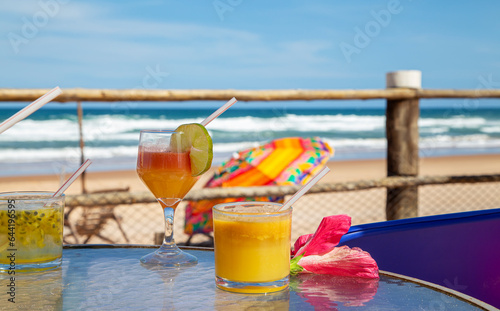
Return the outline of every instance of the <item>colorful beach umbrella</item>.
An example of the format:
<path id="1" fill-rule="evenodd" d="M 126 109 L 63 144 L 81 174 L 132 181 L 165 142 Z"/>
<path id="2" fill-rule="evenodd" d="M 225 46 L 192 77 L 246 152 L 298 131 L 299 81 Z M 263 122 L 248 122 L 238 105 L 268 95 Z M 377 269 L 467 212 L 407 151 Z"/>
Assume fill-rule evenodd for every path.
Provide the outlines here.
<path id="1" fill-rule="evenodd" d="M 258 186 L 273 185 L 299 185 L 304 184 L 321 169 L 333 155 L 333 150 L 329 145 L 318 138 L 309 138 L 291 137 L 278 139 L 261 146 L 240 151 L 217 168 L 212 178 L 206 183 L 205 188 Z M 198 233 L 210 233 L 212 229 L 212 208 L 215 204 L 239 201 L 263 201 L 282 202 L 284 197 L 253 197 L 251 198 L 233 198 L 209 200 L 203 200 L 196 202 L 189 202 L 186 207 L 185 228 L 185 233 L 191 235 Z"/>

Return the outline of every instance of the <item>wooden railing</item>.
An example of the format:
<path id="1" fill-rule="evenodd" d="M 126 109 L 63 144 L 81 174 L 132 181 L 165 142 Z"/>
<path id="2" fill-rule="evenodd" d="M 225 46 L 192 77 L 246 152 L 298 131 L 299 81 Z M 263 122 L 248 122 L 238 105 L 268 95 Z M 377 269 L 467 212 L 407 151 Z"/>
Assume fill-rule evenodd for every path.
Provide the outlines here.
<path id="1" fill-rule="evenodd" d="M 461 90 L 447 89 L 421 89 L 399 88 L 375 90 L 166 90 L 90 89 L 73 88 L 69 89 L 63 89 L 63 93 L 53 101 L 60 102 L 105 102 L 128 101 L 160 101 L 164 102 L 177 101 L 226 101 L 235 96 L 240 101 L 275 101 L 308 100 L 359 100 L 382 99 L 393 100 L 416 99 L 463 98 L 500 98 L 500 90 L 494 89 Z M 0 102 L 23 102 L 32 101 L 46 93 L 50 89 L 0 89 Z"/>
<path id="2" fill-rule="evenodd" d="M 457 176 L 432 176 L 410 177 L 389 177 L 373 180 L 364 180 L 348 182 L 332 183 L 321 183 L 314 186 L 307 193 L 312 194 L 332 192 L 343 192 L 365 190 L 377 188 L 386 188 L 390 189 L 403 187 L 433 185 L 475 183 L 496 182 L 500 182 L 500 174 L 495 174 L 491 175 Z M 207 188 L 191 191 L 185 196 L 185 201 L 192 201 L 209 200 L 223 198 L 279 196 L 293 195 L 301 186 L 260 186 L 258 187 Z M 66 199 L 66 207 L 77 207 L 79 206 L 88 207 L 103 205 L 137 204 L 146 203 L 156 203 L 157 201 L 151 193 L 147 192 L 106 192 L 100 193 L 73 195 L 68 195 Z"/>

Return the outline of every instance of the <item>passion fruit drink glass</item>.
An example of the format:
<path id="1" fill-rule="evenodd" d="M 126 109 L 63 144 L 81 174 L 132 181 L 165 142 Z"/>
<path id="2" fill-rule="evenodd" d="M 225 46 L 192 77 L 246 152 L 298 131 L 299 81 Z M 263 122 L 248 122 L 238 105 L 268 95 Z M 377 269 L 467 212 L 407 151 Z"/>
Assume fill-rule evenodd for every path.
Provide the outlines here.
<path id="1" fill-rule="evenodd" d="M 196 182 L 198 176 L 209 168 L 211 163 L 211 156 L 206 160 L 205 143 L 210 146 L 208 154 L 212 152 L 211 148 L 212 144 L 210 137 L 203 126 L 197 124 L 187 128 L 180 127 L 176 131 L 168 130 L 141 130 L 138 154 L 137 171 L 140 178 L 157 199 L 163 209 L 165 221 L 165 235 L 163 243 L 159 249 L 141 258 L 141 263 L 148 265 L 160 265 L 170 267 L 189 266 L 197 264 L 197 258 L 184 252 L 177 247 L 173 238 L 174 218 L 175 209 Z M 198 157 L 203 158 L 197 162 Z M 209 141 L 203 143 L 204 139 Z M 202 168 L 197 164 L 201 163 Z"/>
<path id="2" fill-rule="evenodd" d="M 64 204 L 64 195 L 54 197 L 52 192 L 9 192 L 0 194 L 0 272 L 25 272 L 50 270 L 60 266 L 62 258 L 63 216 Z"/>

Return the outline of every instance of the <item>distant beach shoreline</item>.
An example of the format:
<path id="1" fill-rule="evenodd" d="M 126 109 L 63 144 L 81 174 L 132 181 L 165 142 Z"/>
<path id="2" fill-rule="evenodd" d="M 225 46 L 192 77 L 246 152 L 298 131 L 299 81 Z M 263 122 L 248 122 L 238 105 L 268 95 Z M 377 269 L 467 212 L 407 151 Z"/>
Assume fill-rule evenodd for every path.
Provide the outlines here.
<path id="1" fill-rule="evenodd" d="M 64 163 L 57 161 L 45 161 L 41 162 L 17 163 L 0 163 L 0 178 L 40 176 L 63 175 L 72 172 L 78 168 L 81 163 L 77 162 Z M 87 170 L 88 173 L 104 173 L 124 171 L 135 171 L 136 161 L 136 157 L 115 157 L 103 159 L 92 159 L 93 163 Z M 487 151 L 483 150 L 466 150 L 454 151 L 446 149 L 440 150 L 421 150 L 420 157 L 422 159 L 443 158 L 478 157 L 486 156 L 486 157 L 498 155 L 500 160 L 500 149 L 490 147 Z M 352 161 L 385 161 L 386 154 L 386 150 L 376 151 L 371 150 L 364 153 L 357 153 L 347 154 L 336 151 L 334 155 L 328 162 L 344 162 L 348 163 Z M 222 154 L 214 154 L 212 166 L 219 166 L 231 157 L 231 153 L 226 153 Z"/>
<path id="2" fill-rule="evenodd" d="M 421 176 L 434 175 L 470 175 L 500 173 L 500 154 L 482 154 L 480 155 L 462 155 L 420 158 L 419 170 Z M 386 159 L 361 159 L 339 160 L 335 158 L 327 163 L 332 171 L 320 182 L 340 182 L 358 180 L 382 178 L 386 176 Z M 138 178 L 134 169 L 127 170 L 91 171 L 86 173 L 86 186 L 89 191 L 98 191 L 110 189 L 128 188 L 132 191 L 149 191 Z M 68 171 L 65 175 L 57 174 L 7 176 L 0 177 L 0 188 L 2 192 L 9 191 L 50 190 L 57 189 L 61 183 L 72 171 Z M 65 193 L 70 194 L 80 193 L 81 188 L 80 179 Z M 210 171 L 204 175 L 202 180 L 207 178 L 211 175 Z M 202 186 L 203 181 L 198 181 L 197 187 Z M 217 165 L 213 165 L 213 171 Z"/>
<path id="3" fill-rule="evenodd" d="M 23 177 L 30 177 L 61 176 L 72 172 L 78 168 L 79 163 L 73 163 L 69 165 L 57 162 L 45 161 L 46 162 L 26 163 L 18 163 L 14 164 L 10 163 L 0 163 L 0 179 Z M 87 169 L 87 173 L 101 173 L 105 174 L 110 173 L 126 171 L 135 171 L 136 158 L 127 158 L 99 159 L 93 161 L 92 165 Z M 375 161 L 385 161 L 385 151 L 377 154 L 367 154 L 349 158 L 343 158 L 336 155 L 328 161 L 333 163 L 340 162 L 348 163 L 352 162 Z M 472 157 L 493 156 L 498 155 L 500 159 L 500 150 L 498 153 L 492 152 L 493 153 L 469 154 L 465 153 L 459 154 L 450 154 L 421 157 L 421 159 L 457 157 Z M 227 155 L 226 157 L 214 158 L 213 167 L 219 166 L 231 156 Z"/>

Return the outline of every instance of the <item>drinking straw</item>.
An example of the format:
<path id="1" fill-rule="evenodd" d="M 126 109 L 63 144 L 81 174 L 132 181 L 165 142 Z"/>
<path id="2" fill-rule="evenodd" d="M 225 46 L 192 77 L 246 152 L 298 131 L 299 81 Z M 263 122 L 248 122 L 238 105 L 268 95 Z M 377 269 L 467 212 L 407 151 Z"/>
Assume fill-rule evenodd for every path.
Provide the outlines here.
<path id="1" fill-rule="evenodd" d="M 62 195 L 63 192 L 79 177 L 79 175 L 83 173 L 88 166 L 92 163 L 90 159 L 87 159 L 79 168 L 78 170 L 74 172 L 72 176 L 61 186 L 61 188 L 54 193 L 53 197 L 56 197 Z"/>
<path id="2" fill-rule="evenodd" d="M 18 122 L 22 120 L 40 108 L 44 105 L 51 101 L 62 93 L 61 89 L 58 86 L 40 97 L 29 105 L 24 108 L 0 124 L 0 134 L 8 129 Z"/>
<path id="3" fill-rule="evenodd" d="M 310 180 L 304 185 L 286 202 L 285 202 L 279 210 L 288 208 L 289 207 L 293 204 L 303 195 L 314 185 L 331 170 L 326 166 L 321 170 Z"/>
<path id="4" fill-rule="evenodd" d="M 206 127 L 208 124 L 220 115 L 230 107 L 237 102 L 236 98 L 234 97 L 231 99 L 225 104 L 208 117 L 200 123 L 202 125 Z"/>

